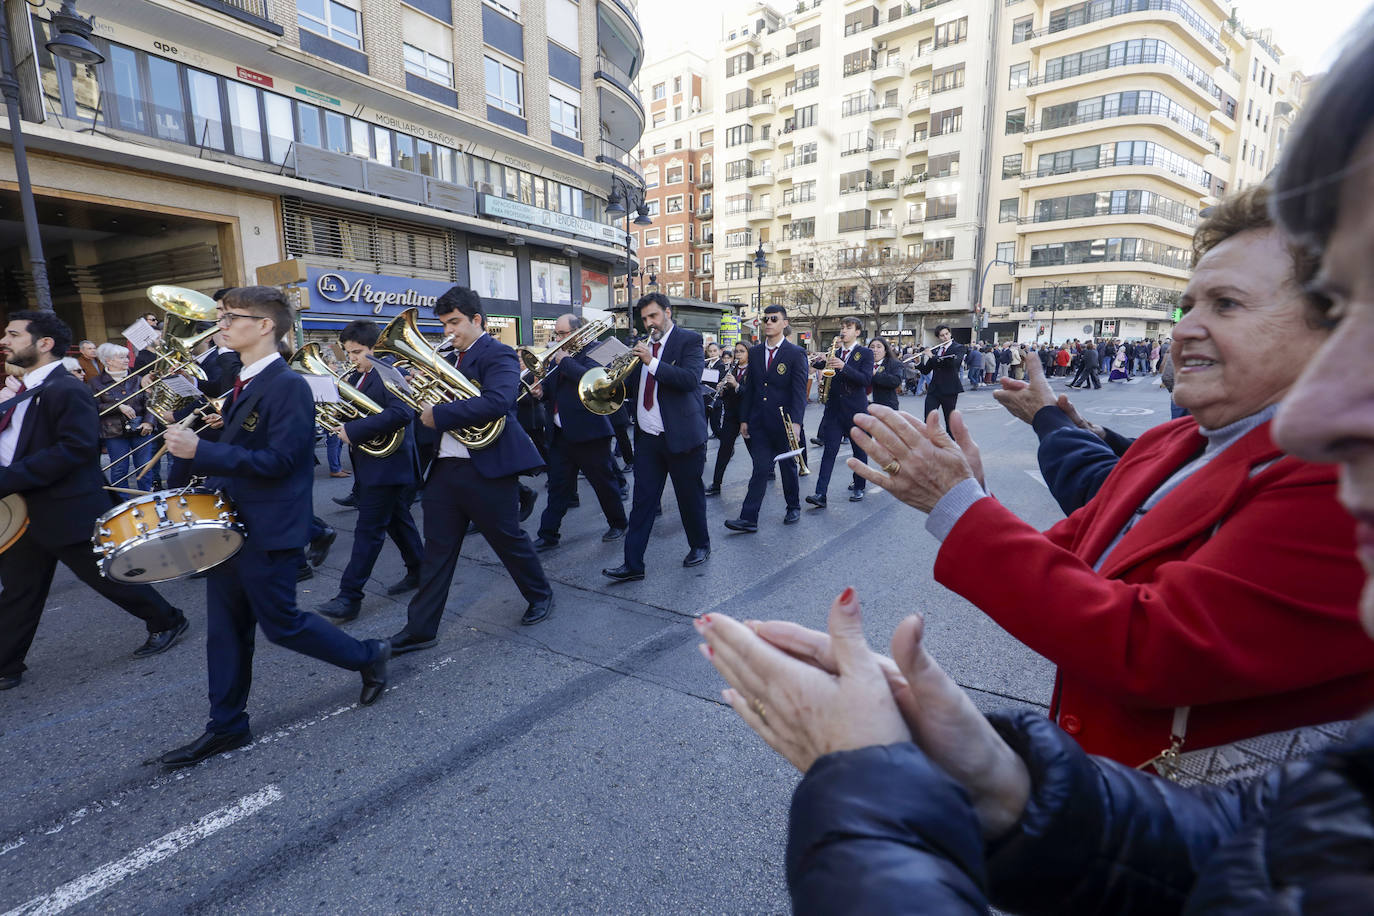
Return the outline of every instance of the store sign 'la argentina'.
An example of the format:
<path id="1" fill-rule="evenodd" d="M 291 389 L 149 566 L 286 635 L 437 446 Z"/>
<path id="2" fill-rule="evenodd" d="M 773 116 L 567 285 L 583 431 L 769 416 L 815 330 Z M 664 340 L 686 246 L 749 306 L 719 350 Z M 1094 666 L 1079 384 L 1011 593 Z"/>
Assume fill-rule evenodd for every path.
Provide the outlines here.
<path id="1" fill-rule="evenodd" d="M 322 311 L 357 313 L 369 312 L 374 315 L 393 315 L 406 308 L 417 307 L 427 314 L 441 295 L 453 286 L 451 282 L 426 280 L 342 271 L 327 271 L 311 267 L 308 272 L 311 308 Z"/>

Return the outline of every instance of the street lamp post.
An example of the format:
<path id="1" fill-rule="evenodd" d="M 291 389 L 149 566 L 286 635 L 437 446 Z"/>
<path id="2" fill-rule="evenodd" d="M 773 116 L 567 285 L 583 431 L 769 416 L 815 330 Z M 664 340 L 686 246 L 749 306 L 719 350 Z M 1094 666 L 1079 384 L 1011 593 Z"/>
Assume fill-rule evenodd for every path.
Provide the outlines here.
<path id="1" fill-rule="evenodd" d="M 1069 284 L 1069 280 L 1061 281 L 1045 281 L 1044 285 L 1049 286 L 1054 288 L 1054 296 L 1052 302 L 1052 316 L 1050 330 L 1049 342 L 1051 347 L 1053 346 L 1053 337 L 1055 322 L 1060 295 L 1060 290 Z"/>
<path id="2" fill-rule="evenodd" d="M 754 257 L 753 263 L 756 271 L 757 283 L 756 313 L 761 317 L 763 308 L 762 293 L 762 281 L 764 273 L 767 267 L 767 262 L 763 247 L 762 241 L 760 241 Z"/>
<path id="3" fill-rule="evenodd" d="M 978 295 L 974 305 L 975 310 L 972 316 L 972 324 L 971 343 L 978 343 L 979 319 L 978 310 L 982 307 L 983 293 L 988 273 L 993 266 L 999 264 L 1006 266 L 1010 276 L 1014 277 L 1015 266 L 1012 262 L 994 258 L 983 269 L 978 288 Z"/>
<path id="4" fill-rule="evenodd" d="M 612 215 L 625 213 L 625 268 L 627 299 L 627 314 L 631 331 L 633 331 L 634 323 L 632 311 L 634 304 L 634 284 L 632 264 L 632 237 L 630 229 L 632 211 L 635 215 L 633 223 L 640 226 L 647 226 L 652 224 L 645 199 L 644 189 L 624 181 L 616 176 L 612 176 L 612 186 L 605 212 Z"/>
<path id="5" fill-rule="evenodd" d="M 28 165 L 20 109 L 19 84 L 12 52 L 5 0 L 0 0 L 0 91 L 4 97 L 10 132 L 31 274 L 38 307 L 43 310 L 53 310 L 50 286 L 36 211 L 36 207 Z M 91 22 L 75 13 L 73 0 L 64 0 L 62 8 L 51 16 L 52 27 L 57 33 L 45 46 L 48 51 L 61 58 L 84 64 L 97 64 L 104 61 L 104 57 L 89 40 L 92 30 Z"/>

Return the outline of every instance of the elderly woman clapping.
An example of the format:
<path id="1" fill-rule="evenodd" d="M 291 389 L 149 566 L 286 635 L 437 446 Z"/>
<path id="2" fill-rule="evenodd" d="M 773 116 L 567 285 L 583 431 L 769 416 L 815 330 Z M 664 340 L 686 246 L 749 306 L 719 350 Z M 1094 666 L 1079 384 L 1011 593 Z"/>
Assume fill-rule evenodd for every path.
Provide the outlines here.
<path id="1" fill-rule="evenodd" d="M 100 440 L 111 464 L 109 471 L 111 482 L 127 488 L 151 490 L 152 470 L 148 470 L 137 482 L 126 478 L 129 473 L 141 467 L 150 460 L 152 453 L 150 437 L 153 427 L 153 419 L 147 410 L 146 397 L 138 377 L 129 373 L 129 355 L 126 348 L 112 343 L 104 343 L 97 348 L 97 354 L 103 368 L 97 376 L 86 381 L 97 397 L 100 420 Z"/>

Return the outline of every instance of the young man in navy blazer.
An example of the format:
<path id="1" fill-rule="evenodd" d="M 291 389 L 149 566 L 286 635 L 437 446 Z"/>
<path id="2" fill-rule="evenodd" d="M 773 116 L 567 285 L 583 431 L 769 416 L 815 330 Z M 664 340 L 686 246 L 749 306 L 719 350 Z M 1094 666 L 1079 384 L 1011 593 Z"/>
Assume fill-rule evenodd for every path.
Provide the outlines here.
<path id="1" fill-rule="evenodd" d="M 963 388 L 959 375 L 968 348 L 952 339 L 952 331 L 945 325 L 939 325 L 935 328 L 938 341 L 925 355 L 917 367 L 920 372 L 932 375 L 926 394 L 923 416 L 929 416 L 931 411 L 939 409 L 943 412 L 947 430 L 950 416 L 957 406 L 957 399 Z"/>
<path id="2" fill-rule="evenodd" d="M 748 360 L 749 371 L 740 396 L 740 431 L 745 438 L 753 463 L 753 470 L 740 516 L 725 522 L 726 527 L 734 531 L 756 533 L 759 512 L 772 475 L 775 456 L 792 450 L 782 413 L 792 422 L 794 439 L 799 445 L 802 441 L 801 421 L 806 405 L 807 362 L 805 349 L 786 340 L 787 318 L 785 308 L 778 304 L 765 307 L 761 323 L 764 340 L 750 349 Z M 796 459 L 790 457 L 778 463 L 785 502 L 784 524 L 794 524 L 800 519 L 799 474 Z"/>
<path id="3" fill-rule="evenodd" d="M 417 589 L 423 545 L 408 504 L 421 474 L 413 430 L 414 410 L 387 387 L 387 381 L 403 390 L 408 387 L 399 371 L 372 353 L 380 333 L 376 322 L 360 318 L 342 328 L 339 339 L 353 367 L 344 380 L 383 408 L 380 413 L 362 416 L 343 424 L 338 431 L 339 440 L 348 446 L 355 477 L 357 515 L 352 553 L 340 581 L 339 593 L 316 610 L 336 622 L 349 622 L 358 616 L 365 586 L 388 535 L 401 553 L 407 575 L 386 589 L 389 596 Z M 374 457 L 360 447 L 364 442 L 400 431 L 403 437 L 400 447 L 388 457 Z"/>
<path id="4" fill-rule="evenodd" d="M 533 391 L 547 407 L 545 430 L 548 448 L 549 499 L 540 522 L 535 548 L 542 551 L 554 548 L 559 544 L 561 523 L 576 492 L 579 471 L 586 477 L 596 495 L 609 527 L 601 538 L 607 543 L 625 536 L 628 523 L 612 470 L 611 441 L 614 432 L 608 417 L 593 413 L 583 405 L 578 395 L 578 385 L 583 374 L 596 365 L 580 355 L 556 355 L 554 367 Z M 566 313 L 556 320 L 554 340 L 563 340 L 583 325 L 582 318 Z"/>
<path id="5" fill-rule="evenodd" d="M 823 453 L 817 477 L 815 494 L 805 498 L 808 503 L 819 508 L 826 508 L 828 486 L 841 441 L 849 432 L 856 414 L 868 412 L 868 390 L 872 384 L 874 362 L 872 350 L 859 344 L 862 333 L 862 322 L 856 317 L 844 317 L 841 322 L 839 353 L 829 351 L 811 364 L 817 368 L 834 370 L 819 431 L 823 447 Z M 861 501 L 864 497 L 866 479 L 854 473 L 849 497 L 851 501 Z M 852 444 L 853 455 L 860 463 L 866 463 L 867 455 L 856 444 Z"/>
<path id="6" fill-rule="evenodd" d="M 417 592 L 409 603 L 406 626 L 389 640 L 397 654 L 435 646 L 461 547 L 471 521 L 507 569 L 528 605 L 520 623 L 530 626 L 547 618 L 553 609 L 553 591 L 530 540 L 519 525 L 519 475 L 544 467 L 538 451 L 515 417 L 521 369 L 515 350 L 486 333 L 483 305 L 476 291 L 457 285 L 438 298 L 433 311 L 453 340 L 452 362 L 459 372 L 480 386 L 480 396 L 423 408 L 420 423 L 441 433 L 440 443 L 423 490 L 424 548 Z M 505 417 L 503 432 L 488 447 L 470 450 L 448 431 L 484 425 Z"/>
<path id="7" fill-rule="evenodd" d="M 642 364 L 626 383 L 627 396 L 636 412 L 634 493 L 628 532 L 624 540 L 624 564 L 603 571 L 603 575 L 617 581 L 643 580 L 645 573 L 645 552 L 666 481 L 671 477 L 690 549 L 682 564 L 691 568 L 709 559 L 710 541 L 706 526 L 704 481 L 707 429 L 701 383 L 705 360 L 701 334 L 673 324 L 670 301 L 662 294 L 652 293 L 638 299 L 636 310 L 651 337 L 634 346 Z"/>
<path id="8" fill-rule="evenodd" d="M 210 475 L 206 485 L 226 492 L 247 532 L 244 546 L 237 555 L 207 574 L 207 650 L 211 715 L 205 734 L 193 742 L 164 754 L 159 761 L 168 768 L 184 767 L 252 741 L 246 707 L 251 682 L 255 623 L 272 643 L 362 674 L 361 706 L 376 702 L 386 684 L 390 647 L 383 640 L 358 641 L 319 616 L 297 608 L 296 579 L 311 525 L 315 411 L 311 390 L 280 356 L 276 342 L 293 330 L 293 313 L 282 292 L 270 286 L 236 287 L 225 296 L 220 320 L 224 343 L 242 356 L 243 368 L 229 393 L 217 441 L 203 441 L 183 426 L 171 426 L 164 435 L 170 452 L 191 461 L 192 473 Z"/>
<path id="9" fill-rule="evenodd" d="M 7 363 L 24 371 L 24 390 L 0 404 L 0 498 L 18 492 L 26 500 L 30 526 L 0 558 L 0 690 L 21 684 L 25 657 L 34 637 L 59 560 L 96 592 L 146 623 L 149 638 L 133 655 L 141 658 L 167 650 L 188 628 L 187 619 L 150 587 L 112 581 L 101 575 L 90 543 L 96 519 L 112 507 L 100 467 L 97 408 L 89 387 L 65 370 L 60 359 L 71 343 L 71 330 L 51 311 L 16 311 L 9 316 L 2 343 Z"/>

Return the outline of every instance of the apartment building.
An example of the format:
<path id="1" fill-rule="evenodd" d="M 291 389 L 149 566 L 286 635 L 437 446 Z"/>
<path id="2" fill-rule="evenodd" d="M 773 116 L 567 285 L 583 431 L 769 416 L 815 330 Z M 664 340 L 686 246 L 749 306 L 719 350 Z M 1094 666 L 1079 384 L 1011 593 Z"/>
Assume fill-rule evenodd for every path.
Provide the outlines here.
<path id="1" fill-rule="evenodd" d="M 906 342 L 932 339 L 935 324 L 947 323 L 968 339 L 980 261 L 980 227 L 986 207 L 983 175 L 993 66 L 985 49 L 993 47 L 994 0 L 928 0 L 921 2 L 806 0 L 794 9 L 758 4 L 728 22 L 715 69 L 716 178 L 714 275 L 717 298 L 747 305 L 746 318 L 772 301 L 787 303 L 803 338 L 814 333 L 827 343 L 844 314 L 863 313 L 869 329 Z M 880 292 L 853 267 L 862 261 L 903 275 Z M 761 243 L 766 262 L 760 303 L 754 261 Z"/>
<path id="2" fill-rule="evenodd" d="M 49 54 L 55 5 L 8 4 L 32 178 L 57 311 L 84 337 L 111 338 L 146 308 L 143 288 L 161 282 L 206 291 L 261 279 L 296 291 L 306 331 L 326 337 L 360 314 L 385 320 L 409 304 L 427 304 L 455 282 L 473 286 L 487 299 L 492 332 L 511 343 L 545 338 L 557 314 L 586 305 L 608 307 L 611 275 L 625 258 L 624 234 L 604 212 L 615 182 L 642 182 L 634 155 L 646 118 L 634 86 L 644 47 L 633 0 L 418 0 L 370 4 L 359 0 L 80 0 L 79 13 L 95 16 L 94 42 L 104 61 L 83 65 Z M 24 247 L 13 237 L 0 255 L 6 309 L 30 302 Z M 15 188 L 12 156 L 0 156 L 0 187 Z M 0 189 L 6 212 L 19 212 L 17 191 Z"/>
<path id="3" fill-rule="evenodd" d="M 712 258 L 714 171 L 714 129 L 710 80 L 711 61 L 691 51 L 680 51 L 662 60 L 646 63 L 640 75 L 641 97 L 651 123 L 641 138 L 638 153 L 644 174 L 646 207 L 653 225 L 633 228 L 632 237 L 639 247 L 642 281 L 637 286 L 639 290 L 656 289 L 674 298 L 713 300 Z"/>
<path id="4" fill-rule="evenodd" d="M 1200 211 L 1228 191 L 1258 183 L 1270 169 L 1299 105 L 1303 78 L 1286 66 L 1270 35 L 1248 32 L 1217 0 L 1092 0 L 1067 4 L 1048 0 L 1009 0 L 998 8 L 997 95 L 991 139 L 992 187 L 987 215 L 990 280 L 984 324 L 1000 338 L 1030 342 L 1090 337 L 1153 338 L 1166 336 L 1191 268 L 1191 238 Z"/>

